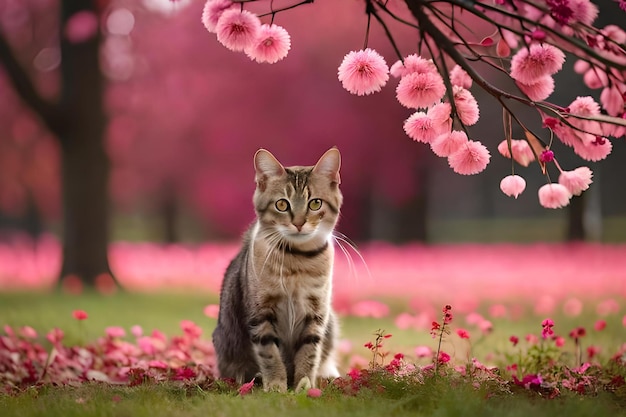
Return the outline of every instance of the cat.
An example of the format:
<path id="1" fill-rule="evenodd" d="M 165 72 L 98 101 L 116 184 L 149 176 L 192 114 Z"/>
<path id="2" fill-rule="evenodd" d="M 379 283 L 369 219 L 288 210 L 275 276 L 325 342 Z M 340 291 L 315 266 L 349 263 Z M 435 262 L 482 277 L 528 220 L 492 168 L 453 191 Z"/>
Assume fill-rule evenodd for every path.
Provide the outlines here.
<path id="1" fill-rule="evenodd" d="M 331 305 L 332 279 L 334 254 L 333 233 L 339 217 L 343 198 L 339 188 L 341 157 L 337 147 L 326 151 L 314 166 L 297 166 L 285 167 L 268 151 L 260 148 L 254 156 L 256 189 L 253 196 L 256 219 L 244 235 L 241 249 L 226 270 L 220 293 L 220 307 L 217 326 L 212 334 L 220 377 L 233 379 L 240 384 L 260 377 L 265 391 L 286 392 L 289 388 L 299 392 L 316 386 L 318 378 L 337 378 L 339 374 L 335 361 L 335 348 L 338 331 L 338 324 Z"/>

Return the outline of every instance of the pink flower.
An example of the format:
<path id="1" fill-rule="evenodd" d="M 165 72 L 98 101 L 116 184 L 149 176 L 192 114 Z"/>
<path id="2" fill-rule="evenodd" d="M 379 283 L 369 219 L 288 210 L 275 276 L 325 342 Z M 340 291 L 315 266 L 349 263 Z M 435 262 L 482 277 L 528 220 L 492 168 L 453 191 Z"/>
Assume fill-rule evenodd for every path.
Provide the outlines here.
<path id="1" fill-rule="evenodd" d="M 587 167 L 583 166 L 571 171 L 561 171 L 558 181 L 559 183 L 567 188 L 572 195 L 580 195 L 583 191 L 588 189 L 592 181 L 593 172 Z"/>
<path id="2" fill-rule="evenodd" d="M 512 78 L 524 84 L 531 84 L 537 80 L 547 75 L 553 75 L 561 69 L 565 59 L 564 53 L 559 49 L 551 45 L 545 44 L 534 44 L 527 48 L 521 48 L 513 57 L 511 61 L 511 69 L 510 73 Z"/>
<path id="3" fill-rule="evenodd" d="M 141 326 L 139 325 L 133 325 L 131 328 L 131 335 L 132 333 L 134 337 L 138 338 L 142 336 L 143 334 L 143 330 Z"/>
<path id="4" fill-rule="evenodd" d="M 20 333 L 24 338 L 31 339 L 36 339 L 38 335 L 35 329 L 29 326 L 24 326 L 20 329 Z"/>
<path id="5" fill-rule="evenodd" d="M 396 89 L 396 96 L 399 102 L 404 106 L 410 108 L 426 108 L 431 106 L 441 100 L 446 90 L 442 77 L 437 73 L 429 72 L 425 73 L 411 72 L 402 77 Z"/>
<path id="6" fill-rule="evenodd" d="M 583 307 L 583 303 L 579 299 L 575 298 L 570 298 L 564 303 L 563 307 L 563 311 L 567 316 L 574 317 L 579 316 L 582 312 Z"/>
<path id="7" fill-rule="evenodd" d="M 469 339 L 470 337 L 469 333 L 467 330 L 460 328 L 458 329 L 457 330 L 457 335 L 462 339 Z"/>
<path id="8" fill-rule="evenodd" d="M 451 358 L 450 355 L 442 351 L 439 352 L 438 362 L 441 363 L 447 363 L 449 362 Z"/>
<path id="9" fill-rule="evenodd" d="M 471 92 L 461 87 L 456 86 L 453 87 L 454 93 L 454 100 L 458 117 L 462 123 L 468 126 L 474 125 L 479 120 L 479 108 L 476 100 L 471 93 Z"/>
<path id="10" fill-rule="evenodd" d="M 321 397 L 322 393 L 322 392 L 320 389 L 316 388 L 309 388 L 311 389 L 307 390 L 307 397 L 313 398 L 317 398 Z"/>
<path id="11" fill-rule="evenodd" d="M 252 379 L 252 380 L 248 382 L 243 384 L 239 389 L 239 395 L 242 396 L 248 395 L 252 390 L 254 386 L 255 378 Z"/>
<path id="12" fill-rule="evenodd" d="M 196 324 L 192 321 L 188 320 L 182 320 L 180 323 L 181 328 L 185 334 L 186 335 L 191 339 L 195 339 L 199 338 L 202 333 L 202 328 L 201 328 Z"/>
<path id="13" fill-rule="evenodd" d="M 451 127 L 451 107 L 450 103 L 445 102 L 441 102 L 436 104 L 428 109 L 427 115 L 432 119 L 434 126 L 438 126 L 443 130 L 449 132 Z"/>
<path id="14" fill-rule="evenodd" d="M 46 336 L 47 340 L 51 342 L 54 346 L 55 345 L 59 344 L 62 340 L 64 336 L 64 332 L 61 329 L 55 328 L 49 332 Z"/>
<path id="15" fill-rule="evenodd" d="M 573 143 L 574 152 L 582 158 L 589 161 L 599 161 L 604 159 L 612 152 L 612 142 L 605 138 L 598 136 L 593 142 L 586 143 L 579 141 Z"/>
<path id="16" fill-rule="evenodd" d="M 412 114 L 404 123 L 403 127 L 406 134 L 412 139 L 417 142 L 430 143 L 435 138 L 437 134 L 433 126 L 432 119 L 424 112 L 419 111 Z"/>
<path id="17" fill-rule="evenodd" d="M 217 38 L 219 42 L 227 48 L 233 51 L 242 51 L 253 46 L 257 38 L 261 25 L 259 18 L 254 14 L 246 10 L 240 10 L 236 8 L 232 8 L 223 11 L 217 22 L 216 28 Z"/>
<path id="18" fill-rule="evenodd" d="M 617 116 L 624 113 L 625 99 L 626 93 L 622 93 L 615 85 L 613 86 L 604 88 L 601 93 L 600 98 L 603 107 L 609 115 L 613 116 Z"/>
<path id="19" fill-rule="evenodd" d="M 417 346 L 414 351 L 415 354 L 417 358 L 423 358 L 430 357 L 434 354 L 433 353 L 432 349 L 428 346 L 423 345 L 421 346 Z"/>
<path id="20" fill-rule="evenodd" d="M 396 78 L 400 78 L 410 73 L 437 73 L 437 69 L 432 60 L 427 60 L 416 54 L 412 54 L 399 61 L 393 64 L 390 70 L 391 74 Z"/>
<path id="21" fill-rule="evenodd" d="M 219 305 L 215 304 L 210 304 L 205 307 L 203 311 L 204 315 L 210 318 L 217 318 L 219 314 Z"/>
<path id="22" fill-rule="evenodd" d="M 519 342 L 519 338 L 516 336 L 511 336 L 509 339 L 509 340 L 513 345 L 514 348 Z"/>
<path id="23" fill-rule="evenodd" d="M 245 50 L 247 57 L 260 63 L 266 62 L 272 64 L 281 60 L 287 56 L 291 46 L 291 40 L 287 31 L 280 26 L 274 24 L 270 25 L 264 24 L 260 28 L 258 36 L 253 46 Z"/>
<path id="24" fill-rule="evenodd" d="M 546 75 L 528 83 L 516 82 L 517 85 L 522 92 L 527 95 L 530 100 L 535 101 L 542 101 L 548 98 L 554 91 L 555 87 L 555 83 L 553 77 L 549 75 Z"/>
<path id="25" fill-rule="evenodd" d="M 605 329 L 607 324 L 605 320 L 598 320 L 594 325 L 594 330 L 599 331 L 601 331 Z"/>
<path id="26" fill-rule="evenodd" d="M 460 149 L 453 153 L 448 158 L 448 162 L 451 168 L 457 173 L 463 175 L 471 175 L 476 174 L 484 170 L 489 163 L 490 155 L 486 147 L 477 141 L 468 140 Z"/>
<path id="27" fill-rule="evenodd" d="M 468 142 L 468 138 L 465 132 L 455 130 L 451 132 L 442 134 L 435 138 L 431 143 L 431 149 L 438 157 L 448 157 L 455 152 L 459 150 L 462 146 Z"/>
<path id="28" fill-rule="evenodd" d="M 534 154 L 529 144 L 524 140 L 519 140 L 511 139 L 511 150 L 513 154 L 513 159 L 519 164 L 526 167 L 533 161 L 535 160 Z M 511 158 L 511 154 L 509 151 L 509 146 L 506 140 L 503 140 L 498 146 L 498 150 L 504 157 Z"/>
<path id="29" fill-rule="evenodd" d="M 369 94 L 380 91 L 382 87 L 386 84 L 389 78 L 389 69 L 384 59 L 379 53 L 372 49 L 368 48 L 364 50 L 349 52 L 344 58 L 338 69 L 338 79 L 342 82 L 343 88 L 352 93 L 360 96 Z"/>
<path id="30" fill-rule="evenodd" d="M 83 310 L 74 310 L 72 314 L 75 319 L 80 321 L 84 320 L 88 318 L 88 314 Z"/>
<path id="31" fill-rule="evenodd" d="M 551 328 L 555 325 L 554 324 L 553 320 L 549 319 L 545 319 L 542 323 L 542 335 L 543 339 L 546 339 L 554 334 L 554 332 Z"/>
<path id="32" fill-rule="evenodd" d="M 502 192 L 508 196 L 516 198 L 525 190 L 526 185 L 526 181 L 521 176 L 515 175 L 508 175 L 501 180 L 500 184 L 500 188 Z"/>
<path id="33" fill-rule="evenodd" d="M 381 318 L 386 317 L 389 313 L 389 307 L 385 304 L 378 301 L 372 300 L 364 300 L 358 302 L 353 305 L 350 311 L 353 316 L 360 317 L 366 317 Z"/>
<path id="34" fill-rule="evenodd" d="M 554 336 L 555 346 L 558 347 L 563 347 L 565 344 L 565 338 L 561 336 L 556 336 L 555 338 Z"/>
<path id="35" fill-rule="evenodd" d="M 544 163 L 548 163 L 553 161 L 554 159 L 554 152 L 548 149 L 544 150 L 543 150 L 539 156 L 539 158 L 540 162 Z"/>
<path id="36" fill-rule="evenodd" d="M 214 33 L 216 32 L 217 23 L 223 12 L 228 9 L 236 7 L 235 3 L 230 0 L 207 0 L 204 6 L 201 20 L 204 26 L 209 32 Z"/>
<path id="37" fill-rule="evenodd" d="M 105 334 L 110 338 L 123 338 L 126 334 L 125 330 L 121 327 L 117 326 L 110 326 L 105 329 Z"/>
<path id="38" fill-rule="evenodd" d="M 539 188 L 538 192 L 539 200 L 540 204 L 544 207 L 553 209 L 560 208 L 564 207 L 568 205 L 571 197 L 571 193 L 569 191 L 564 185 L 551 183 L 550 184 L 546 184 Z"/>
<path id="39" fill-rule="evenodd" d="M 568 4 L 572 12 L 572 16 L 571 17 L 575 22 L 579 22 L 586 25 L 591 25 L 598 15 L 598 7 L 589 0 L 569 0 Z"/>
<path id="40" fill-rule="evenodd" d="M 462 69 L 459 65 L 455 65 L 450 72 L 450 80 L 452 85 L 461 87 L 465 89 L 469 89 L 472 85 L 472 80 L 466 71 Z"/>

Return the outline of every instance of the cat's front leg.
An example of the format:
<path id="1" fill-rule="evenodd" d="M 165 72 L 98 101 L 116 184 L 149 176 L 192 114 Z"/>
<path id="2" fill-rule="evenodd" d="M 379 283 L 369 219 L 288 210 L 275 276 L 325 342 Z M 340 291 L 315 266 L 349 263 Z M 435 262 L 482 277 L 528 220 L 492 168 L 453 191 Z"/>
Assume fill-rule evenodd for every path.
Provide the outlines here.
<path id="1" fill-rule="evenodd" d="M 272 324 L 275 320 L 275 316 L 271 314 L 262 314 L 250 320 L 250 327 L 254 352 L 256 357 L 257 363 L 260 369 L 264 390 L 268 391 L 287 392 L 287 374 L 286 370 L 279 347 L 280 341 Z"/>
<path id="2" fill-rule="evenodd" d="M 322 341 L 321 333 L 322 335 L 323 326 L 315 324 L 307 327 L 301 336 L 296 345 L 294 361 L 295 368 L 294 377 L 295 388 L 296 392 L 300 392 L 316 386 L 316 381 L 321 359 Z"/>

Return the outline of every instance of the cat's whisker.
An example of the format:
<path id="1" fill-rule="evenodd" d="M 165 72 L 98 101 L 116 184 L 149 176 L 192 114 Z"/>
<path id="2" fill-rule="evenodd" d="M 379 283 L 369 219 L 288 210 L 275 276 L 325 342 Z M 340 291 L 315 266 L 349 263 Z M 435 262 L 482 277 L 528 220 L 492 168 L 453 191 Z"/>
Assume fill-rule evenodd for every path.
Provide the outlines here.
<path id="1" fill-rule="evenodd" d="M 335 230 L 333 233 L 333 237 L 335 241 L 338 245 L 348 260 L 350 273 L 356 275 L 356 266 L 352 257 L 351 253 L 346 248 L 343 243 L 345 243 L 358 257 L 367 272 L 368 277 L 371 281 L 372 275 L 368 265 L 363 256 L 359 250 L 354 242 L 344 234 L 340 232 Z"/>

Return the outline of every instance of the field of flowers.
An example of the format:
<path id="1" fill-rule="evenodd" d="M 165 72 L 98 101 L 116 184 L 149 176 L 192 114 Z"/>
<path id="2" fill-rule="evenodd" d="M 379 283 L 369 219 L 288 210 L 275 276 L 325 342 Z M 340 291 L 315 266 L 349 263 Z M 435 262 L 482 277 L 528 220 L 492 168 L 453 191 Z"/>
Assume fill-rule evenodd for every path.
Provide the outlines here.
<path id="1" fill-rule="evenodd" d="M 577 244 L 402 246 L 374 243 L 362 247 L 359 252 L 337 253 L 333 302 L 343 321 L 340 359 L 345 376 L 308 392 L 308 397 L 381 392 L 403 384 L 403 392 L 414 391 L 416 385 L 429 385 L 442 376 L 451 384 L 467 385 L 483 396 L 512 396 L 517 392 L 544 397 L 610 395 L 611 403 L 626 405 L 626 245 Z M 114 294 L 108 275 L 99 279 L 101 294 L 82 291 L 75 277 L 64 277 L 62 294 L 41 292 L 53 286 L 59 266 L 60 245 L 50 237 L 34 243 L 26 240 L 0 246 L 0 355 L 0 385 L 4 394 L 23 393 L 36 386 L 78 386 L 94 382 L 130 387 L 164 383 L 243 396 L 257 390 L 252 381 L 242 386 L 214 379 L 215 355 L 209 338 L 218 311 L 217 296 L 222 274 L 237 246 L 211 244 L 197 246 L 118 243 L 112 246 L 110 257 L 114 274 L 129 292 Z"/>

